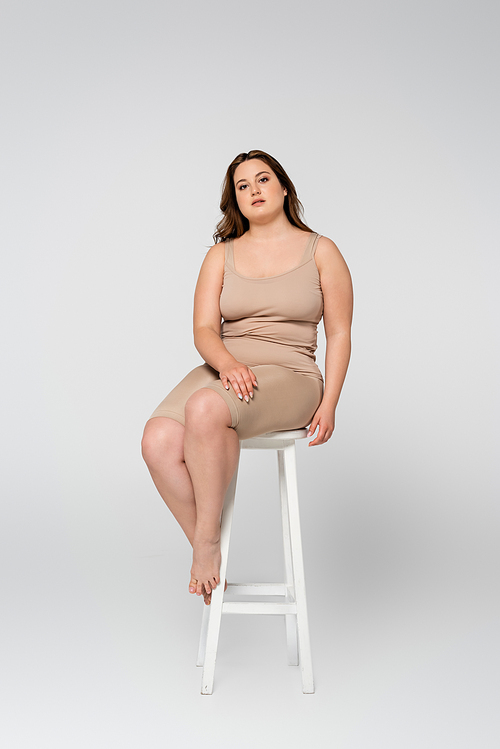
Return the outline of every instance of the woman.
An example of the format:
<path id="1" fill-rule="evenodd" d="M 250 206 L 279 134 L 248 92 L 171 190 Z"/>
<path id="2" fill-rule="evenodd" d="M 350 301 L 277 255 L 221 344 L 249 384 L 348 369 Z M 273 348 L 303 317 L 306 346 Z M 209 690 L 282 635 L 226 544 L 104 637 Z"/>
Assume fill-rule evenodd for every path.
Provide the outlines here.
<path id="1" fill-rule="evenodd" d="M 349 271 L 335 243 L 311 231 L 301 220 L 301 204 L 291 181 L 280 164 L 265 152 L 255 150 L 238 155 L 227 169 L 221 202 L 222 218 L 213 237 L 216 243 L 210 248 L 201 267 L 194 299 L 194 341 L 205 363 L 191 372 L 163 401 L 147 422 L 143 439 L 143 455 L 159 493 L 176 518 L 194 549 L 189 591 L 203 596 L 208 605 L 212 590 L 220 583 L 220 519 L 225 493 L 237 464 L 240 440 L 267 432 L 309 426 L 308 437 L 318 433 L 309 445 L 324 444 L 332 435 L 337 404 L 349 362 L 352 309 L 352 289 Z M 323 315 L 327 342 L 325 384 L 315 361 L 317 324 Z"/>

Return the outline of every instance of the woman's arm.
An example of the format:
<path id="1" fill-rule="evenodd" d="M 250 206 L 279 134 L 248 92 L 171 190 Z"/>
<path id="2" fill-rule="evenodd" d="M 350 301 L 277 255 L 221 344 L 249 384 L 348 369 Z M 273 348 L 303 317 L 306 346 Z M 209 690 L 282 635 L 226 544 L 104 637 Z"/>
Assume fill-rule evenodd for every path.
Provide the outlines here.
<path id="1" fill-rule="evenodd" d="M 324 309 L 323 316 L 326 336 L 325 387 L 322 401 L 312 420 L 308 435 L 312 435 L 318 427 L 318 433 L 315 439 L 308 444 L 312 446 L 325 443 L 332 435 L 335 424 L 335 412 L 346 374 L 350 357 L 351 345 L 350 335 L 353 306 L 353 295 L 351 277 L 347 266 L 339 250 L 331 240 L 322 236 L 318 243 L 315 258 L 319 272 L 324 301 Z"/>
<path id="2" fill-rule="evenodd" d="M 193 329 L 195 346 L 206 363 L 219 372 L 222 383 L 227 390 L 231 384 L 238 397 L 247 400 L 253 396 L 253 387 L 257 385 L 257 381 L 252 371 L 245 365 L 237 361 L 227 350 L 220 336 L 221 323 L 220 298 L 223 283 L 224 261 L 224 243 L 219 243 L 210 248 L 201 267 L 196 287 L 194 301 Z"/>

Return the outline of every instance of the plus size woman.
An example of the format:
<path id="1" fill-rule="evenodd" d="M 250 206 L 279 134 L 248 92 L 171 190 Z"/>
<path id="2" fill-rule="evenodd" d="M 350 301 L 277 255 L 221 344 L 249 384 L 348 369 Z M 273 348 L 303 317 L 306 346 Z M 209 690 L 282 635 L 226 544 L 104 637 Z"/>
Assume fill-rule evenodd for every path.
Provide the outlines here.
<path id="1" fill-rule="evenodd" d="M 263 433 L 309 426 L 310 446 L 323 444 L 331 437 L 335 423 L 335 412 L 349 362 L 352 309 L 352 288 L 349 270 L 334 242 L 310 230 L 301 219 L 301 206 L 291 180 L 277 160 L 260 150 L 237 155 L 226 172 L 221 203 L 222 218 L 214 236 L 216 243 L 209 249 L 200 271 L 194 298 L 194 342 L 205 363 L 190 372 L 155 410 L 146 425 L 142 444 L 144 457 L 156 487 L 194 548 L 189 591 L 203 596 L 208 605 L 212 591 L 220 582 L 220 522 L 224 496 L 237 464 L 240 441 Z M 325 381 L 315 361 L 317 323 L 323 318 L 326 336 Z"/>

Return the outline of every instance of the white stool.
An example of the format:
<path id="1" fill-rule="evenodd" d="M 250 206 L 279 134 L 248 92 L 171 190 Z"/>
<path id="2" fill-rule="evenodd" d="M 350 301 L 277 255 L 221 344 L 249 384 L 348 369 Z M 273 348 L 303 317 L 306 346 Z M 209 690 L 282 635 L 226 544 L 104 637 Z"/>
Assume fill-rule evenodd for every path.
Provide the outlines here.
<path id="1" fill-rule="evenodd" d="M 264 583 L 228 584 L 227 594 L 249 596 L 282 596 L 284 601 L 274 602 L 261 600 L 251 601 L 227 601 L 224 590 L 238 467 L 226 493 L 221 525 L 221 554 L 220 583 L 212 593 L 212 605 L 204 607 L 197 666 L 203 666 L 201 694 L 212 694 L 221 618 L 223 613 L 281 615 L 285 616 L 288 657 L 288 665 L 301 665 L 303 693 L 314 693 L 314 686 L 308 623 L 298 500 L 295 445 L 295 440 L 307 437 L 306 428 L 298 430 L 268 433 L 258 437 L 242 441 L 239 446 L 244 449 L 275 449 L 278 455 L 279 481 L 282 515 L 285 579 L 283 583 Z"/>

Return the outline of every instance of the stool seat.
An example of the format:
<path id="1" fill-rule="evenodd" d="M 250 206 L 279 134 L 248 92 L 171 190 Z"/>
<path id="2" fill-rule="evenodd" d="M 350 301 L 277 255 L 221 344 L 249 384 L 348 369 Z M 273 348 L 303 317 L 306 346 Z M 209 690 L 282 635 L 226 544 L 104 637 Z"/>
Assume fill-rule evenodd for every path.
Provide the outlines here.
<path id="1" fill-rule="evenodd" d="M 304 439 L 307 435 L 307 429 L 300 429 L 296 430 L 266 433 L 256 437 L 240 441 L 240 445 L 241 449 L 280 449 L 284 447 L 298 439 Z M 282 445 L 278 443 L 287 443 Z"/>
<path id="2" fill-rule="evenodd" d="M 240 444 L 244 446 L 251 442 L 255 439 L 293 439 L 293 440 L 305 438 L 307 436 L 308 430 L 305 428 L 301 429 L 292 430 L 284 431 L 278 431 L 266 433 L 254 438 L 250 438 L 242 441 Z"/>
<path id="3" fill-rule="evenodd" d="M 308 623 L 298 499 L 295 441 L 307 437 L 307 428 L 262 434 L 256 437 L 240 441 L 240 449 L 273 449 L 277 451 L 284 551 L 284 581 L 277 583 L 228 583 L 226 593 L 222 583 L 212 592 L 212 603 L 204 608 L 197 665 L 203 667 L 201 694 L 212 694 L 220 626 L 222 614 L 242 614 L 283 615 L 285 620 L 288 658 L 289 665 L 301 665 L 303 693 L 314 693 L 314 685 Z M 221 558 L 220 579 L 225 581 L 238 469 L 237 467 L 225 496 L 221 525 Z M 255 597 L 263 600 L 247 601 L 232 600 L 237 596 Z M 281 601 L 265 600 L 267 596 L 282 597 Z"/>

